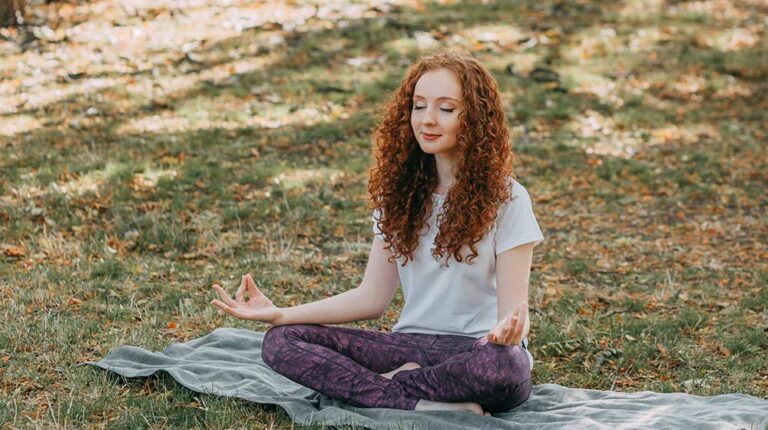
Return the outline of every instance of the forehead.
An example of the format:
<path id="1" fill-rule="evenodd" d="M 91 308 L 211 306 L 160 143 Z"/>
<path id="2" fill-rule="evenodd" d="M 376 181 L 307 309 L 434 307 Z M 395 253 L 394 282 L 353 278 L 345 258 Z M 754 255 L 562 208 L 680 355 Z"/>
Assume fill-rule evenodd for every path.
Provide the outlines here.
<path id="1" fill-rule="evenodd" d="M 447 69 L 438 69 L 425 72 L 418 80 L 414 89 L 414 98 L 439 99 L 446 98 L 461 101 L 462 97 L 461 85 L 454 73 Z"/>

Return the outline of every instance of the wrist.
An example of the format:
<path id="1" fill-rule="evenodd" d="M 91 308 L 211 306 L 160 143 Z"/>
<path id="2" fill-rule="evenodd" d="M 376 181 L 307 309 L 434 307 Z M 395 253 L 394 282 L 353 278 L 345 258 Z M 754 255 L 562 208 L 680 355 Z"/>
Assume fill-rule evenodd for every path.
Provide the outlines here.
<path id="1" fill-rule="evenodd" d="M 287 320 L 287 309 L 285 308 L 277 308 L 276 315 L 277 315 L 273 320 L 271 323 L 272 325 L 277 326 L 282 325 L 286 325 L 287 323 L 286 318 Z"/>

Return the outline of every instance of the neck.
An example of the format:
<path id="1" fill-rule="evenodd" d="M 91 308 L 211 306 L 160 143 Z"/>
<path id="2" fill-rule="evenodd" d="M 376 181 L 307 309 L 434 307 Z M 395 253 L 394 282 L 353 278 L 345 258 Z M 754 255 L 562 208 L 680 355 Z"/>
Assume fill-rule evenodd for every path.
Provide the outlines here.
<path id="1" fill-rule="evenodd" d="M 453 156 L 437 153 L 435 156 L 436 165 L 438 177 L 438 181 L 437 192 L 442 193 L 446 192 L 448 188 L 452 186 L 455 181 L 455 172 L 458 165 L 458 158 Z"/>

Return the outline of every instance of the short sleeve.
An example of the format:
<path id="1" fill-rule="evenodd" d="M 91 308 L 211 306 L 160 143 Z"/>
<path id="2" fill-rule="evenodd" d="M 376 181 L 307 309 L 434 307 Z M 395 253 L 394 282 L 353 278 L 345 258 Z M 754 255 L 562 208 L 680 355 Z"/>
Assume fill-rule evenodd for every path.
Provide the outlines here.
<path id="1" fill-rule="evenodd" d="M 494 239 L 495 255 L 498 255 L 508 250 L 524 244 L 533 242 L 534 246 L 542 242 L 544 238 L 534 214 L 530 197 L 526 189 L 517 182 L 513 182 L 512 191 L 512 198 L 500 208 L 496 223 L 496 230 Z"/>
<path id="2" fill-rule="evenodd" d="M 373 228 L 373 232 L 375 236 L 383 241 L 385 240 L 381 230 L 379 227 L 379 221 L 381 218 L 381 210 L 377 208 L 378 209 L 375 209 L 372 216 Z"/>

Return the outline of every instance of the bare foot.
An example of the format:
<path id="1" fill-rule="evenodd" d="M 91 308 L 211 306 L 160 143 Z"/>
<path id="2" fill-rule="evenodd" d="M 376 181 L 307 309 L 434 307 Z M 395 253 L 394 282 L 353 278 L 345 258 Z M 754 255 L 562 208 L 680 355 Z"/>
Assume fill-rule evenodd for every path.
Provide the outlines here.
<path id="1" fill-rule="evenodd" d="M 380 375 L 388 379 L 392 379 L 393 376 L 397 373 L 403 370 L 411 370 L 421 368 L 421 367 L 418 363 L 412 362 L 408 362 L 399 367 L 398 368 L 386 373 Z"/>
<path id="2" fill-rule="evenodd" d="M 431 401 L 426 399 L 420 399 L 416 406 L 415 410 L 419 411 L 432 410 L 464 411 L 468 411 L 479 415 L 490 416 L 490 412 L 484 412 L 480 404 L 473 402 L 460 402 L 452 403 Z"/>

